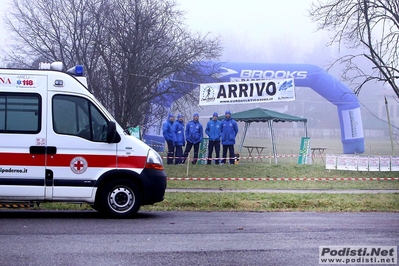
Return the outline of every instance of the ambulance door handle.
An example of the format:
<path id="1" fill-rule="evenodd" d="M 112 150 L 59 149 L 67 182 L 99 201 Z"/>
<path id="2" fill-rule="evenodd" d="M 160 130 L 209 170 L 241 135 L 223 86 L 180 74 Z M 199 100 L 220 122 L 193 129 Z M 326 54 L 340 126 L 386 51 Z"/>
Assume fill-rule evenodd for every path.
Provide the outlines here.
<path id="1" fill-rule="evenodd" d="M 56 154 L 57 150 L 55 146 L 30 146 L 30 153 L 33 154 Z"/>
<path id="2" fill-rule="evenodd" d="M 46 186 L 52 186 L 53 184 L 53 171 L 48 169 L 46 169 L 46 171 L 45 182 Z"/>

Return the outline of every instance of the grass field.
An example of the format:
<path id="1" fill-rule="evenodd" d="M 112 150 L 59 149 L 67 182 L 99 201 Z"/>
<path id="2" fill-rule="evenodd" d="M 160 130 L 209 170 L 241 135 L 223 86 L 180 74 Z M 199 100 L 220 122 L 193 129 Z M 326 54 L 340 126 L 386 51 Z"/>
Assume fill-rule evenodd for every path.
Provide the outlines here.
<path id="1" fill-rule="evenodd" d="M 280 194 L 276 193 L 183 193 L 167 193 L 163 202 L 150 206 L 144 206 L 141 210 L 152 211 L 170 211 L 174 210 L 183 211 L 250 211 L 255 212 L 288 211 L 306 211 L 329 212 L 369 212 L 374 211 L 399 212 L 399 194 L 352 194 L 348 195 L 336 194 L 304 194 L 284 193 Z"/>
<path id="2" fill-rule="evenodd" d="M 221 178 L 225 179 L 230 178 L 307 178 L 315 178 L 323 180 L 308 180 L 304 181 L 288 180 L 247 181 L 221 180 L 200 181 L 192 180 L 168 180 L 168 188 L 205 188 L 216 189 L 220 188 L 229 189 L 399 189 L 399 180 L 363 181 L 356 181 L 355 178 L 390 178 L 399 177 L 399 172 L 362 172 L 354 171 L 326 170 L 324 166 L 320 165 L 295 165 L 286 163 L 274 164 L 245 162 L 241 162 L 237 165 L 188 165 L 188 171 L 189 175 L 187 176 L 187 165 L 165 165 L 165 169 L 167 174 L 170 179 L 177 178 Z M 350 178 L 354 180 L 330 180 L 333 178 Z"/>
<path id="3" fill-rule="evenodd" d="M 315 157 L 313 165 L 298 165 L 297 161 L 300 142 L 279 138 L 277 142 L 278 160 L 277 164 L 267 151 L 262 155 L 269 158 L 251 161 L 244 152 L 240 154 L 241 159 L 237 165 L 165 165 L 165 169 L 169 178 L 168 188 L 187 189 L 191 188 L 200 189 L 211 189 L 227 191 L 232 190 L 275 189 L 301 189 L 339 190 L 358 189 L 362 190 L 379 189 L 399 189 L 399 180 L 374 180 L 378 178 L 382 179 L 399 178 L 399 172 L 386 172 L 326 170 L 324 162 L 320 157 Z M 399 194 L 349 194 L 275 193 L 255 193 L 251 192 L 237 193 L 202 193 L 168 192 L 164 201 L 153 206 L 144 206 L 143 210 L 186 210 L 209 211 L 320 211 L 333 212 L 348 211 L 352 212 L 363 211 L 382 211 L 399 212 Z M 373 140 L 365 143 L 365 155 L 393 155 L 389 140 Z M 337 154 L 342 154 L 342 145 L 340 140 L 326 140 L 320 139 L 311 141 L 313 147 L 327 147 L 326 153 Z M 268 146 L 264 140 L 254 139 L 246 140 L 246 145 Z M 236 181 L 237 178 L 280 178 L 277 180 Z M 219 178 L 224 180 L 189 180 L 189 178 Z M 281 180 L 281 178 L 296 178 L 309 180 Z M 330 180 L 334 178 L 343 178 L 352 180 Z M 366 177 L 367 181 L 358 180 Z M 183 180 L 173 180 L 179 178 Z"/>
<path id="4" fill-rule="evenodd" d="M 376 211 L 399 212 L 399 193 L 385 194 L 352 194 L 304 193 L 255 193 L 251 191 L 258 189 L 270 189 L 274 190 L 289 189 L 298 189 L 306 191 L 310 189 L 327 190 L 344 190 L 353 189 L 366 190 L 399 189 L 399 180 L 380 180 L 364 181 L 355 179 L 362 178 L 399 178 L 398 172 L 379 172 L 333 171 L 325 170 L 324 165 L 298 165 L 287 163 L 273 164 L 245 162 L 241 162 L 237 165 L 189 165 L 189 177 L 204 178 L 208 177 L 225 178 L 240 178 L 244 177 L 251 178 L 265 177 L 288 178 L 319 178 L 315 180 L 298 181 L 294 180 L 265 181 L 219 180 L 200 181 L 184 179 L 168 181 L 168 188 L 187 189 L 193 188 L 198 189 L 202 188 L 226 191 L 226 193 L 206 193 L 198 192 L 194 193 L 180 192 L 172 192 L 166 193 L 165 200 L 152 206 L 145 206 L 141 209 L 149 211 L 160 210 L 217 211 L 309 211 L 332 212 L 353 212 Z M 184 178 L 186 174 L 187 166 L 166 165 L 166 171 L 169 177 Z M 324 180 L 328 178 L 351 178 L 351 181 L 331 180 Z M 238 193 L 228 193 L 235 190 L 248 190 L 248 192 Z"/>

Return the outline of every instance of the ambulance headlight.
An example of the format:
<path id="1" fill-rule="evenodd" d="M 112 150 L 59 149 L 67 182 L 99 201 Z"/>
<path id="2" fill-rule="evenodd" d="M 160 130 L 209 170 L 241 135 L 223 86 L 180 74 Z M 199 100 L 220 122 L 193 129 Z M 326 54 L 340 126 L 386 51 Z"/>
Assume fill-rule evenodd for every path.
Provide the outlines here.
<path id="1" fill-rule="evenodd" d="M 147 154 L 146 168 L 158 170 L 163 170 L 163 162 L 161 156 L 156 152 L 152 149 L 149 149 L 148 156 Z"/>

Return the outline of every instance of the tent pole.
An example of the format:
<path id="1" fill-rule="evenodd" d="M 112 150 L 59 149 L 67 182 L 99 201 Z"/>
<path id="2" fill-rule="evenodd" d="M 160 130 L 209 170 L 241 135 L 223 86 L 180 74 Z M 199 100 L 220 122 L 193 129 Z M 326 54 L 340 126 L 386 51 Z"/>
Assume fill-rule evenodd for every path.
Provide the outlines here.
<path id="1" fill-rule="evenodd" d="M 250 124 L 251 123 L 245 122 L 244 129 L 243 137 L 242 137 L 239 147 L 239 152 L 240 154 L 243 146 L 244 141 L 246 137 L 247 130 Z"/>
<path id="2" fill-rule="evenodd" d="M 275 160 L 275 164 L 277 164 L 277 154 L 275 142 L 275 139 L 273 127 L 273 122 L 272 120 L 268 120 L 269 127 L 270 131 L 271 141 L 273 153 Z"/>

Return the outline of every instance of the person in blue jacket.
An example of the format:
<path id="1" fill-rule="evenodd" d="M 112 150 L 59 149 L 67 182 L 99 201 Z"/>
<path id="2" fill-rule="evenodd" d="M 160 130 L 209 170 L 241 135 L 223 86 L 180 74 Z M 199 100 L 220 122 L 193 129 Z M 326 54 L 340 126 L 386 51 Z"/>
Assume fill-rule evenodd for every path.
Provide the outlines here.
<path id="1" fill-rule="evenodd" d="M 218 120 L 218 113 L 214 111 L 212 119 L 208 122 L 205 131 L 209 138 L 208 147 L 208 154 L 207 165 L 210 165 L 212 161 L 212 157 L 213 149 L 215 149 L 215 164 L 219 164 L 220 152 L 220 148 L 221 126 L 221 121 Z"/>
<path id="2" fill-rule="evenodd" d="M 172 136 L 175 148 L 175 164 L 182 164 L 183 160 L 183 147 L 185 143 L 184 128 L 183 115 L 179 114 L 177 117 L 177 120 L 173 123 L 172 130 Z"/>
<path id="3" fill-rule="evenodd" d="M 227 151 L 229 151 L 229 158 L 230 164 L 234 164 L 235 162 L 234 148 L 235 140 L 236 137 L 238 132 L 238 127 L 237 122 L 231 117 L 231 113 L 228 109 L 225 113 L 225 118 L 221 123 L 221 135 L 223 148 L 223 152 L 222 157 L 223 157 L 221 165 L 222 164 L 224 164 L 226 160 L 227 155 Z"/>
<path id="4" fill-rule="evenodd" d="M 199 121 L 199 115 L 198 113 L 194 113 L 193 118 L 193 120 L 189 121 L 186 126 L 185 132 L 185 136 L 187 143 L 184 154 L 184 158 L 183 162 L 184 162 L 190 152 L 192 147 L 194 146 L 194 158 L 192 162 L 192 164 L 196 164 L 197 160 L 198 160 L 199 146 L 203 138 L 203 127 Z"/>
<path id="5" fill-rule="evenodd" d="M 168 117 L 167 121 L 163 124 L 163 135 L 166 141 L 168 150 L 167 157 L 167 164 L 173 164 L 174 157 L 175 153 L 175 146 L 173 140 L 172 131 L 172 127 L 175 119 L 173 114 L 169 114 Z"/>

